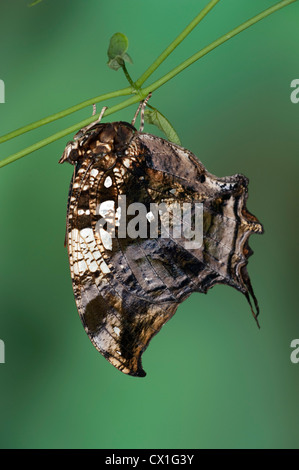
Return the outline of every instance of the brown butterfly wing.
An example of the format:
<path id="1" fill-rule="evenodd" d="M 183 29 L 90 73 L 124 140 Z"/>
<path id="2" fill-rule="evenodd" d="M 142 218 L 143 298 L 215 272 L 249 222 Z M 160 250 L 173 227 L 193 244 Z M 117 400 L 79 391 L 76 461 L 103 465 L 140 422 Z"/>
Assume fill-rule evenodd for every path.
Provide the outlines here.
<path id="1" fill-rule="evenodd" d="M 245 177 L 238 175 L 228 178 L 217 178 L 209 174 L 191 152 L 152 135 L 139 133 L 126 123 L 111 123 L 97 126 L 81 139 L 78 145 L 71 155 L 76 164 L 76 172 L 71 186 L 67 225 L 69 257 L 74 291 L 78 310 L 85 329 L 92 342 L 108 361 L 124 373 L 136 376 L 145 376 L 141 363 L 141 356 L 151 339 L 172 316 L 180 303 L 194 291 L 204 292 L 217 283 L 225 283 L 238 289 L 246 295 L 253 294 L 246 268 L 249 251 L 247 241 L 250 233 L 263 231 L 258 221 L 246 211 L 247 181 Z M 129 206 L 134 203 L 142 203 L 149 214 L 152 203 L 170 205 L 185 202 L 200 202 L 204 205 L 203 226 L 203 244 L 201 248 L 190 250 L 186 248 L 186 238 L 162 238 L 160 232 L 156 237 L 136 238 L 120 237 L 120 224 Z M 106 230 L 106 243 L 97 227 L 103 202 L 109 217 L 109 209 L 113 213 L 123 195 L 127 197 L 113 238 Z M 127 226 L 133 218 L 132 214 L 126 217 Z"/>
<path id="2" fill-rule="evenodd" d="M 155 171 L 172 175 L 175 180 L 180 182 L 185 191 L 191 192 L 192 200 L 202 200 L 204 206 L 203 219 L 203 247 L 198 251 L 192 249 L 192 255 L 202 260 L 206 267 L 205 273 L 199 273 L 197 285 L 199 291 L 206 291 L 218 282 L 230 285 L 242 292 L 250 302 L 250 295 L 253 298 L 258 316 L 258 307 L 246 268 L 248 259 L 252 252 L 248 245 L 248 238 L 253 233 L 263 233 L 263 228 L 255 216 L 249 213 L 246 207 L 246 203 L 248 196 L 248 179 L 244 176 L 239 174 L 228 177 L 219 178 L 207 172 L 204 166 L 190 151 L 149 134 L 141 134 L 139 138 L 147 149 L 147 166 Z"/>

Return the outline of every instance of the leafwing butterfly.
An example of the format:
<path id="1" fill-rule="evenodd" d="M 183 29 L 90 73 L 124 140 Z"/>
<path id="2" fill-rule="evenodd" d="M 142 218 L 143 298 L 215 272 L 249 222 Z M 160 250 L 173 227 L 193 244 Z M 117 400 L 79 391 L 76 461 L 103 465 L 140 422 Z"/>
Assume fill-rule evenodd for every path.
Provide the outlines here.
<path id="1" fill-rule="evenodd" d="M 159 137 L 139 131 L 129 122 L 102 123 L 98 120 L 76 134 L 74 141 L 68 143 L 60 160 L 74 165 L 74 172 L 69 191 L 66 236 L 74 295 L 81 320 L 90 339 L 98 351 L 114 366 L 125 374 L 142 377 L 146 376 L 140 359 L 151 339 L 174 314 L 180 304 L 193 292 L 205 293 L 216 284 L 226 284 L 235 288 L 246 296 L 256 320 L 260 310 L 246 268 L 251 251 L 247 240 L 252 233 L 263 233 L 262 225 L 246 208 L 248 179 L 242 175 L 219 178 L 209 173 L 201 162 L 188 150 Z M 193 245 L 190 239 L 196 216 L 195 208 L 201 206 L 201 243 Z M 189 208 L 189 218 L 182 216 L 184 207 Z"/>

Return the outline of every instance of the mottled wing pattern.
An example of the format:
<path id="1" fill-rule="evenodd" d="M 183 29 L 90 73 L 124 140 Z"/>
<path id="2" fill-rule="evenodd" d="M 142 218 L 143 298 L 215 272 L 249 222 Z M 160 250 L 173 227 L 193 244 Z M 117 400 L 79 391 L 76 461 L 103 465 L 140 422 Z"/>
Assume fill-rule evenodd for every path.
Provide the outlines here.
<path id="1" fill-rule="evenodd" d="M 257 219 L 246 211 L 247 188 L 248 182 L 244 176 L 238 175 L 226 178 L 218 178 L 208 173 L 195 156 L 189 151 L 150 134 L 140 133 L 128 123 L 97 124 L 67 146 L 60 162 L 67 161 L 75 165 L 68 203 L 67 232 L 69 258 L 74 292 L 79 313 L 86 332 L 94 345 L 108 361 L 124 373 L 136 376 L 145 376 L 140 357 L 151 339 L 172 316 L 180 303 L 193 292 L 205 292 L 217 283 L 224 283 L 233 286 L 245 294 L 248 300 L 252 297 L 258 310 L 246 268 L 249 253 L 248 238 L 251 233 L 262 233 L 262 228 Z M 133 238 L 120 236 L 121 225 L 129 206 L 133 203 L 143 203 L 149 216 L 151 203 L 171 205 L 185 202 L 202 202 L 204 207 L 203 222 L 203 244 L 199 249 L 187 250 L 184 236 L 163 238 L 160 232 L 154 237 Z M 117 214 L 116 236 L 97 227 L 105 208 L 106 220 L 110 210 L 115 223 L 115 212 L 123 195 L 127 197 L 125 204 Z M 127 213 L 126 225 L 133 221 L 134 214 Z"/>
<path id="2" fill-rule="evenodd" d="M 228 177 L 219 178 L 209 173 L 198 159 L 189 151 L 150 134 L 141 134 L 139 138 L 147 149 L 147 166 L 162 174 L 171 175 L 174 180 L 181 182 L 183 192 L 191 194 L 192 200 L 200 200 L 204 203 L 203 225 L 203 247 L 199 250 L 192 250 L 192 256 L 202 261 L 202 269 L 196 272 L 197 282 L 197 291 L 204 292 L 218 283 L 223 283 L 234 287 L 243 293 L 250 302 L 250 295 L 254 302 L 257 316 L 259 312 L 258 305 L 252 289 L 246 268 L 248 259 L 252 252 L 248 245 L 248 238 L 253 233 L 263 233 L 263 228 L 255 216 L 249 213 L 246 207 L 246 203 L 248 196 L 248 180 L 245 176 L 238 174 Z"/>

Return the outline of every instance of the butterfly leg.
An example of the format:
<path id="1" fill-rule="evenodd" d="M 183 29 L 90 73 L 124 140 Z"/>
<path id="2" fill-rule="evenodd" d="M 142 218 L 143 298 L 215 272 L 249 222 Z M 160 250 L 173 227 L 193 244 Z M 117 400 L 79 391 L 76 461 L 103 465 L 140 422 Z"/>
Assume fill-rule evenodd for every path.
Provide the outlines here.
<path id="1" fill-rule="evenodd" d="M 144 127 L 144 113 L 146 105 L 149 99 L 150 99 L 152 95 L 151 91 L 146 98 L 142 101 L 140 103 L 135 114 L 131 123 L 134 126 L 138 115 L 140 111 L 140 125 L 139 132 L 142 132 Z"/>

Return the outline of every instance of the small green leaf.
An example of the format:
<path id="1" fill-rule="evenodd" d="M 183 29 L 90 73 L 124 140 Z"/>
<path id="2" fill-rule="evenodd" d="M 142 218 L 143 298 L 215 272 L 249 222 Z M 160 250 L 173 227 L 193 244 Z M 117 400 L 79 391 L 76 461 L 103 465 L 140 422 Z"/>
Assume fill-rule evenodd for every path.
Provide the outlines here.
<path id="1" fill-rule="evenodd" d="M 133 62 L 127 51 L 129 43 L 128 38 L 124 34 L 120 33 L 116 33 L 111 37 L 107 53 L 108 55 L 108 66 L 114 70 L 118 70 L 119 68 L 124 66 L 124 62 L 126 61 L 132 64 Z"/>
<path id="2" fill-rule="evenodd" d="M 152 124 L 154 125 L 164 132 L 168 140 L 178 145 L 181 145 L 181 143 L 177 133 L 176 132 L 173 127 L 164 115 L 161 114 L 156 108 L 150 107 L 152 109 L 149 109 L 149 108 L 145 110 L 145 120 L 148 124 Z"/>
<path id="3" fill-rule="evenodd" d="M 124 53 L 122 57 L 124 61 L 126 61 L 131 64 L 133 64 L 133 60 L 132 59 L 129 55 L 130 54 Z"/>
<path id="4" fill-rule="evenodd" d="M 113 59 L 118 56 L 122 56 L 127 50 L 129 44 L 128 39 L 124 34 L 120 33 L 116 33 L 111 37 L 108 49 L 108 57 L 109 59 Z"/>
<path id="5" fill-rule="evenodd" d="M 118 70 L 119 68 L 123 66 L 124 62 L 122 59 L 117 57 L 117 58 L 112 59 L 107 63 L 110 68 L 114 70 Z"/>

